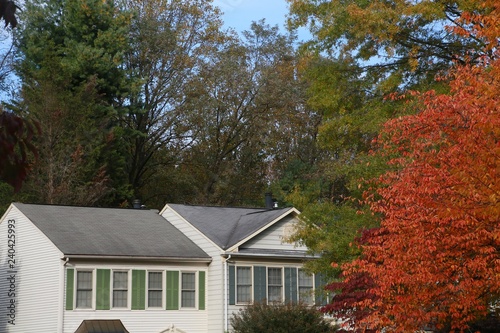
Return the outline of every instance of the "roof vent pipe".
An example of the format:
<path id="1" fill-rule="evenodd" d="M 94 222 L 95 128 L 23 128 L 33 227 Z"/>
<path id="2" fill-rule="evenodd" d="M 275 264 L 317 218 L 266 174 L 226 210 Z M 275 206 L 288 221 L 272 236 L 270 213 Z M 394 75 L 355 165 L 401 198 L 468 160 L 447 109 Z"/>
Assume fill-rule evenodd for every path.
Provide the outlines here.
<path id="1" fill-rule="evenodd" d="M 274 201 L 272 197 L 272 193 L 271 192 L 267 192 L 266 194 L 265 192 L 265 208 L 268 209 L 273 209 L 275 205 Z"/>
<path id="2" fill-rule="evenodd" d="M 139 199 L 134 199 L 132 204 L 134 209 L 141 209 L 142 207 L 141 200 Z"/>

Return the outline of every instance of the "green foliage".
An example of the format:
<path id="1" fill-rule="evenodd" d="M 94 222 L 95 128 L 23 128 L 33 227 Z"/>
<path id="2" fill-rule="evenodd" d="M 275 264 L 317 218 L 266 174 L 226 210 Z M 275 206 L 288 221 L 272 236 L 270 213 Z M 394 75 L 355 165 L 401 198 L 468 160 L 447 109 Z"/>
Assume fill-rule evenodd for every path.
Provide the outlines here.
<path id="1" fill-rule="evenodd" d="M 365 79 L 376 84 L 403 85 L 407 86 L 426 80 L 430 82 L 439 71 L 448 69 L 454 61 L 464 61 L 468 56 L 477 59 L 483 54 L 480 49 L 485 43 L 481 38 L 467 38 L 451 33 L 446 27 L 454 28 L 462 27 L 470 31 L 468 26 L 459 20 L 464 10 L 481 12 L 489 9 L 482 7 L 481 2 L 468 0 L 458 1 L 411 1 L 401 0 L 391 1 L 381 0 L 371 1 L 361 0 L 335 1 L 315 0 L 289 0 L 290 8 L 289 24 L 291 28 L 308 27 L 315 38 L 304 45 L 309 49 L 323 51 L 338 58 L 349 57 L 364 65 L 366 70 Z"/>
<path id="2" fill-rule="evenodd" d="M 91 205 L 117 204 L 129 196 L 124 169 L 124 160 L 121 139 L 123 133 L 118 124 L 119 115 L 123 112 L 121 98 L 129 89 L 127 78 L 122 68 L 124 52 L 127 48 L 127 34 L 130 15 L 117 10 L 112 1 L 85 0 L 57 1 L 42 2 L 36 0 L 27 2 L 16 42 L 21 56 L 17 71 L 22 83 L 21 99 L 16 109 L 39 123 L 43 134 L 34 142 L 40 154 L 40 158 L 26 184 L 24 191 L 31 197 L 30 201 L 49 203 Z"/>
<path id="3" fill-rule="evenodd" d="M 302 117 L 306 123 L 310 115 L 297 112 L 298 98 L 302 92 L 299 81 L 294 78 L 294 64 L 295 58 L 293 46 L 294 36 L 279 33 L 278 28 L 269 26 L 262 21 L 253 23 L 250 30 L 245 32 L 242 41 L 231 35 L 210 58 L 204 59 L 199 75 L 190 83 L 186 108 L 191 111 L 189 121 L 191 132 L 195 134 L 191 145 L 182 152 L 181 168 L 190 171 L 196 185 L 196 195 L 191 199 L 195 202 L 228 205 L 254 205 L 262 200 L 266 187 L 266 180 L 271 177 L 273 167 L 285 160 L 294 143 L 295 122 Z M 291 138 L 291 146 L 282 141 Z"/>
<path id="4" fill-rule="evenodd" d="M 235 333 L 287 333 L 291 332 L 300 333 L 323 333 L 336 332 L 338 329 L 325 319 L 324 315 L 315 308 L 305 305 L 289 303 L 290 304 L 272 304 L 270 305 L 258 303 L 249 306 L 241 310 L 231 318 L 231 324 Z"/>
<path id="5" fill-rule="evenodd" d="M 159 183 L 175 185 L 175 181 L 165 170 L 171 171 L 177 163 L 177 155 L 193 141 L 193 134 L 197 132 L 197 124 L 187 121 L 194 110 L 186 107 L 191 82 L 199 75 L 202 59 L 212 59 L 214 51 L 224 42 L 225 37 L 220 28 L 221 24 L 218 11 L 208 0 L 154 0 L 145 2 L 141 1 L 120 1 L 120 6 L 134 14 L 130 28 L 130 48 L 126 53 L 125 67 L 129 77 L 134 78 L 134 85 L 131 93 L 127 96 L 128 112 L 122 119 L 128 135 L 124 143 L 127 149 L 126 171 L 128 175 L 128 180 L 136 197 L 141 197 L 146 204 L 168 199 L 181 200 L 171 195 L 185 191 L 181 184 L 166 191 L 157 188 Z M 185 178 L 191 176 L 187 174 L 180 178 Z"/>

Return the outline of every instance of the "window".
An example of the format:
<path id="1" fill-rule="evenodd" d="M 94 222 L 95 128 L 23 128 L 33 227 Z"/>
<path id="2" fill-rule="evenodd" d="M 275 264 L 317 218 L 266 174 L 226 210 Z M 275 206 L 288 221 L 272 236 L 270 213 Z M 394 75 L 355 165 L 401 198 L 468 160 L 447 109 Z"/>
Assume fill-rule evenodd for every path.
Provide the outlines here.
<path id="1" fill-rule="evenodd" d="M 268 268 L 268 303 L 277 302 L 282 302 L 282 292 L 283 288 L 282 279 L 282 268 Z"/>
<path id="2" fill-rule="evenodd" d="M 92 302 L 93 272 L 91 271 L 77 271 L 77 279 L 76 304 L 76 308 L 88 309 L 92 308 Z"/>
<path id="3" fill-rule="evenodd" d="M 124 271 L 113 271 L 113 277 L 112 284 L 113 282 L 112 304 L 113 308 L 128 308 L 128 272 Z"/>
<path id="4" fill-rule="evenodd" d="M 308 304 L 312 304 L 314 303 L 313 294 L 313 276 L 303 269 L 298 269 L 298 283 L 299 301 Z"/>
<path id="5" fill-rule="evenodd" d="M 252 288 L 251 267 L 237 267 L 236 270 L 236 301 L 238 303 L 249 303 L 252 301 L 251 286 Z"/>
<path id="6" fill-rule="evenodd" d="M 162 290 L 163 272 L 148 272 L 148 296 L 147 300 L 148 307 L 157 307 L 161 308 L 162 306 L 163 288 Z"/>
<path id="7" fill-rule="evenodd" d="M 195 297 L 196 295 L 196 273 L 187 273 L 183 272 L 181 275 L 181 308 L 192 308 L 196 307 Z"/>

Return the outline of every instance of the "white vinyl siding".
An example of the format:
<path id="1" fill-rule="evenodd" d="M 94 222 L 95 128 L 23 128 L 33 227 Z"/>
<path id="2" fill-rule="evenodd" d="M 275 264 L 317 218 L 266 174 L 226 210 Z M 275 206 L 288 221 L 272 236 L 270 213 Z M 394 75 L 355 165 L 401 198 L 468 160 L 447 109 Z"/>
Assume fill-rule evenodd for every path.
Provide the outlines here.
<path id="1" fill-rule="evenodd" d="M 205 332 L 220 332 L 224 331 L 224 280 L 222 277 L 224 276 L 223 261 L 219 259 L 223 251 L 191 225 L 175 213 L 169 208 L 162 211 L 162 216 L 170 223 L 178 229 L 214 259 L 210 264 L 210 268 L 207 273 L 206 280 L 206 311 L 208 324 L 205 328 Z"/>
<path id="2" fill-rule="evenodd" d="M 35 332 L 59 332 L 62 325 L 61 311 L 64 307 L 64 295 L 62 291 L 65 283 L 62 254 L 44 234 L 23 214 L 17 209 L 16 204 L 12 204 L 0 224 L 0 252 L 4 265 L 0 272 L 0 317 L 2 321 L 0 332 L 18 333 Z M 12 270 L 7 264 L 9 244 L 7 240 L 9 220 L 15 220 L 15 264 Z M 15 301 L 15 311 L 13 324 L 9 323 L 12 313 L 9 308 L 11 299 Z M 9 296 L 12 282 L 15 287 L 15 295 Z"/>
<path id="3" fill-rule="evenodd" d="M 292 244 L 285 242 L 285 236 L 289 236 L 290 232 L 294 228 L 293 225 L 298 221 L 292 216 L 288 216 L 283 219 L 246 242 L 240 246 L 240 249 L 250 249 L 283 250 L 303 251 L 307 251 L 307 247 L 299 244 Z"/>
<path id="4" fill-rule="evenodd" d="M 199 276 L 202 272 L 206 274 L 206 264 L 180 264 L 176 265 L 164 264 L 137 265 L 131 266 L 125 263 L 110 262 L 106 263 L 101 262 L 97 265 L 91 263 L 75 264 L 75 275 L 77 270 L 111 270 L 110 278 L 111 296 L 113 289 L 113 272 L 128 272 L 128 308 L 111 307 L 109 311 L 95 310 L 68 310 L 64 312 L 65 327 L 63 333 L 74 333 L 84 319 L 120 319 L 129 332 L 156 333 L 165 331 L 173 325 L 180 330 L 191 333 L 208 333 L 207 326 L 207 312 L 198 308 L 186 308 L 180 309 L 180 282 L 181 272 L 193 272 L 196 276 L 196 305 L 198 306 L 199 289 L 198 284 Z M 143 299 L 146 306 L 140 310 L 131 310 L 131 295 L 137 291 L 132 285 L 132 271 L 144 272 L 145 280 L 144 284 L 145 290 Z M 166 283 L 167 272 L 175 272 L 179 273 L 177 296 L 179 300 L 179 308 L 173 311 L 166 309 Z M 158 275 L 148 273 L 162 273 L 162 307 L 148 307 L 148 290 L 155 290 L 153 280 L 158 279 Z"/>

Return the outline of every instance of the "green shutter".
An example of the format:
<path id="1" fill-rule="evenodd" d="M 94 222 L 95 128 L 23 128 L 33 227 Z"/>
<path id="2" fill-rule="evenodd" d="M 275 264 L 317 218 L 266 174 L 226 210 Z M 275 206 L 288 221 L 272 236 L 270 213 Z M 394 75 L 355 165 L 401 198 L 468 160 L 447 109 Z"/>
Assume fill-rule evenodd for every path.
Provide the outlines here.
<path id="1" fill-rule="evenodd" d="M 228 267 L 229 271 L 229 304 L 231 305 L 235 305 L 236 296 L 235 293 L 236 284 L 235 277 L 235 266 L 230 266 Z"/>
<path id="2" fill-rule="evenodd" d="M 146 285 L 146 270 L 132 270 L 132 299 L 131 310 L 145 310 Z"/>
<path id="3" fill-rule="evenodd" d="M 316 305 L 326 305 L 327 301 L 327 299 L 324 288 L 325 284 L 325 280 L 322 274 L 318 273 L 314 275 L 315 285 L 315 301 Z"/>
<path id="4" fill-rule="evenodd" d="M 73 310 L 74 296 L 74 269 L 70 268 L 69 267 L 66 271 L 66 310 Z"/>
<path id="5" fill-rule="evenodd" d="M 254 298 L 255 302 L 261 302 L 265 301 L 267 297 L 267 293 L 266 268 L 265 266 L 254 266 Z"/>
<path id="6" fill-rule="evenodd" d="M 179 271 L 167 271 L 166 274 L 167 275 L 166 282 L 166 310 L 179 310 Z"/>
<path id="7" fill-rule="evenodd" d="M 97 269 L 96 274 L 96 310 L 110 310 L 110 269 Z"/>
<path id="8" fill-rule="evenodd" d="M 203 271 L 199 271 L 199 278 L 198 276 L 199 284 L 199 290 L 198 294 L 199 296 L 198 305 L 198 309 L 201 310 L 205 310 L 205 280 L 206 273 Z"/>
<path id="9" fill-rule="evenodd" d="M 293 302 L 291 303 L 296 303 L 297 301 L 297 268 L 285 267 L 285 302 L 288 303 Z"/>

